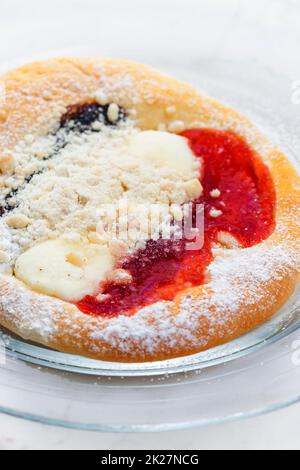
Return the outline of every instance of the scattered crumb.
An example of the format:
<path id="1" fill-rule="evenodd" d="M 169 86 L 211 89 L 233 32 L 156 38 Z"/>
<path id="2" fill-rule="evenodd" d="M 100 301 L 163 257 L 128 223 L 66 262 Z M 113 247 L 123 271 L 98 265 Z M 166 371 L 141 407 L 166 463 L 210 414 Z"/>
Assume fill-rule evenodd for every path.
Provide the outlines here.
<path id="1" fill-rule="evenodd" d="M 118 121 L 119 117 L 120 110 L 118 105 L 114 103 L 112 103 L 111 105 L 110 103 L 107 114 L 108 118 L 111 123 L 115 123 Z"/>
<path id="2" fill-rule="evenodd" d="M 217 218 L 221 216 L 223 213 L 222 211 L 214 208 L 213 207 L 210 211 L 209 215 L 213 218 Z"/>
<path id="3" fill-rule="evenodd" d="M 5 218 L 5 221 L 8 226 L 15 229 L 22 229 L 27 227 L 31 222 L 31 220 L 25 215 L 17 213 L 10 215 Z"/>
<path id="4" fill-rule="evenodd" d="M 221 191 L 219 189 L 215 189 L 210 192 L 210 196 L 213 198 L 219 198 L 221 195 Z"/>
<path id="5" fill-rule="evenodd" d="M 169 124 L 168 127 L 169 132 L 176 133 L 180 133 L 184 131 L 186 126 L 185 127 L 185 123 L 183 121 L 177 120 L 179 121 L 174 121 Z"/>

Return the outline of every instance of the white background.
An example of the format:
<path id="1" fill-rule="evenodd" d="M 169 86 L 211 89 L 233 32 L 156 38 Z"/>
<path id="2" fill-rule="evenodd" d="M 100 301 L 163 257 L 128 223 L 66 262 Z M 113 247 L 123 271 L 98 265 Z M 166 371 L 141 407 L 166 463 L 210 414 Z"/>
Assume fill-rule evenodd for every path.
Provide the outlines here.
<path id="1" fill-rule="evenodd" d="M 296 43 L 300 44 L 300 0 L 183 0 L 0 0 L 0 69 L 3 70 L 31 59 L 70 54 L 96 54 L 140 60 L 167 70 L 185 67 L 187 71 L 196 71 L 198 60 L 218 58 L 259 61 L 283 71 L 296 80 L 300 80 L 300 53 L 296 57 L 287 53 L 287 33 L 293 31 Z M 35 449 L 39 448 L 60 449 L 66 448 L 121 449 L 224 449 L 287 449 L 300 448 L 300 405 L 289 409 L 243 422 L 226 424 L 195 430 L 146 435 L 135 435 L 92 433 L 52 428 L 0 415 L 0 449 Z M 199 40 L 199 29 L 206 40 Z M 276 26 L 277 36 L 272 32 Z"/>

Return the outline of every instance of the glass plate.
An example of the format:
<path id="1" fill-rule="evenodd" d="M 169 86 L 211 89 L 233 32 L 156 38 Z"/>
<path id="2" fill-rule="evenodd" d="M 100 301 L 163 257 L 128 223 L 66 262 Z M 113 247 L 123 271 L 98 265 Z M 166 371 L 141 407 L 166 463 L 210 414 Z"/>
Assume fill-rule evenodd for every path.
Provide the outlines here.
<path id="1" fill-rule="evenodd" d="M 107 431 L 142 431 L 165 430 L 195 426 L 258 414 L 295 402 L 300 398 L 299 365 L 300 293 L 298 289 L 294 296 L 276 316 L 259 328 L 235 341 L 203 353 L 174 360 L 140 364 L 124 364 L 96 361 L 63 354 L 25 342 L 4 331 L 2 333 L 6 353 L 0 366 L 0 410 L 10 414 L 61 426 Z M 238 45 L 233 48 L 238 58 L 222 52 L 221 44 L 208 55 L 189 51 L 189 57 L 169 59 L 168 48 L 174 52 L 174 45 L 166 43 L 164 58 L 156 49 L 155 56 L 145 45 L 144 56 L 140 56 L 139 49 L 134 48 L 136 59 L 152 63 L 180 78 L 192 82 L 201 89 L 244 112 L 287 153 L 296 164 L 300 149 L 297 137 L 300 121 L 299 110 L 292 100 L 293 82 L 281 64 L 279 68 L 267 58 L 261 61 L 254 60 L 261 55 L 261 50 L 255 49 L 256 55 L 239 58 Z M 213 1 L 201 11 L 203 25 L 227 4 L 222 21 L 235 22 L 236 15 L 240 15 L 242 24 L 246 27 L 249 16 L 233 8 L 235 2 Z M 27 57 L 23 60 L 48 56 L 52 42 L 44 38 L 38 51 L 33 36 L 24 39 L 33 49 L 34 57 Z M 81 46 L 59 47 L 53 55 L 78 53 L 91 54 L 95 48 L 86 43 L 83 37 Z M 129 40 L 127 52 L 122 45 L 122 55 L 132 57 L 132 46 Z M 16 60 L 13 52 L 8 66 L 22 62 L 22 58 Z M 199 43 L 204 38 L 207 30 L 198 30 Z M 277 25 L 268 26 L 273 35 L 278 34 Z M 63 30 L 58 26 L 58 35 L 65 45 Z M 50 27 L 41 20 L 50 36 Z M 158 38 L 163 35 L 162 29 L 158 28 Z M 108 19 L 112 13 L 108 10 L 104 12 Z M 113 55 L 113 45 L 106 55 Z M 235 25 L 238 33 L 240 27 L 239 23 Z M 195 60 L 190 62 L 191 53 Z M 6 68 L 2 61 L 1 68 Z M 177 1 L 171 3 L 176 7 Z"/>

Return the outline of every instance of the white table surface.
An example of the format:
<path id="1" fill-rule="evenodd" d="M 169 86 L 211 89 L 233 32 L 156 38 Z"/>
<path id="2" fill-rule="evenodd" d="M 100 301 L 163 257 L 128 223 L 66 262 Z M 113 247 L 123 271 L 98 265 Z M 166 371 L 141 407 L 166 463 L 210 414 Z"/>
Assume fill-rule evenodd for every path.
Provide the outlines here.
<path id="1" fill-rule="evenodd" d="M 122 434 L 96 433 L 84 431 L 67 430 L 24 421 L 16 418 L 0 415 L 0 450 L 32 450 L 52 450 L 56 449 L 61 450 L 85 449 L 90 450 L 134 450 L 138 449 L 161 450 L 165 449 L 174 450 L 188 450 L 192 449 L 207 450 L 275 450 L 279 449 L 288 450 L 300 450 L 300 404 L 290 408 L 268 415 L 241 422 L 236 422 L 199 429 L 155 434 Z"/>
<path id="2" fill-rule="evenodd" d="M 285 47 L 285 30 L 293 30 L 299 44 L 300 0 L 216 0 L 49 0 L 45 3 L 38 0 L 0 0 L 0 70 L 31 59 L 59 55 L 96 53 L 139 60 L 168 69 L 174 65 L 186 65 L 187 69 L 197 63 L 198 58 L 213 58 L 240 59 L 244 57 L 263 62 L 270 66 L 280 65 L 295 80 L 300 80 L 300 56 L 287 55 Z M 54 428 L 0 415 L 0 449 L 203 449 L 300 449 L 300 404 L 288 409 L 242 422 L 225 424 L 202 429 L 158 434 L 116 434 L 92 433 Z M 276 26 L 279 32 L 277 38 L 268 32 L 266 25 L 271 29 Z M 199 40 L 199 30 L 204 34 L 206 41 Z"/>

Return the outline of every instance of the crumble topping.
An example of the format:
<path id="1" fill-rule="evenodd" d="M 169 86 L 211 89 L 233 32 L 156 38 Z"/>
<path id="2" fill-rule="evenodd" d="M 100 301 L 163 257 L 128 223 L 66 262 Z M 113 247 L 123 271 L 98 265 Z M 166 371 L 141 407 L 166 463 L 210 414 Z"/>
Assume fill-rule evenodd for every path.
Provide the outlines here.
<path id="1" fill-rule="evenodd" d="M 223 213 L 222 211 L 214 208 L 213 207 L 210 211 L 210 215 L 212 218 L 216 218 L 220 217 Z"/>
<path id="2" fill-rule="evenodd" d="M 16 214 L 11 215 L 6 218 L 6 224 L 10 227 L 14 229 L 22 229 L 28 227 L 28 226 L 31 222 L 31 220 L 26 216 L 22 214 L 14 213 Z"/>
<path id="3" fill-rule="evenodd" d="M 216 199 L 220 197 L 221 195 L 221 191 L 219 189 L 215 189 L 210 192 L 210 196 L 213 198 L 217 198 Z"/>
<path id="4" fill-rule="evenodd" d="M 118 121 L 119 117 L 119 107 L 117 104 L 113 103 L 109 105 L 108 110 L 108 119 L 109 119 L 111 123 L 115 123 Z"/>
<path id="5" fill-rule="evenodd" d="M 168 131 L 174 133 L 178 134 L 182 132 L 186 129 L 186 126 L 184 122 L 179 120 L 175 121 L 172 121 L 168 126 Z"/>
<path id="6" fill-rule="evenodd" d="M 95 93 L 95 97 L 96 101 L 99 105 L 104 106 L 108 104 L 109 103 L 109 99 L 105 93 L 101 90 L 99 90 Z"/>
<path id="7" fill-rule="evenodd" d="M 0 263 L 9 263 L 12 268 L 18 256 L 36 244 L 49 239 L 56 239 L 60 237 L 97 244 L 108 244 L 113 257 L 119 258 L 139 248 L 141 243 L 130 239 L 125 241 L 114 240 L 108 218 L 102 219 L 101 208 L 109 205 L 119 211 L 123 201 L 131 205 L 133 215 L 138 204 L 163 204 L 170 208 L 167 215 L 181 221 L 182 217 L 180 206 L 200 195 L 203 189 L 199 181 L 200 164 L 198 159 L 190 152 L 184 138 L 165 133 L 145 132 L 145 144 L 143 134 L 129 118 L 118 120 L 123 113 L 115 102 L 107 106 L 105 94 L 98 92 L 97 102 L 105 103 L 107 118 L 113 125 L 109 126 L 92 104 L 88 110 L 90 114 L 81 119 L 80 124 L 73 120 L 73 111 L 72 107 L 62 121 L 61 128 L 54 134 L 35 138 L 29 133 L 12 151 L 7 153 L 7 159 L 14 162 L 16 166 L 7 168 L 1 175 L 0 204 L 2 216 L 0 220 L 0 234 L 5 233 L 6 245 Z M 190 157 L 190 164 L 183 170 L 180 160 L 176 169 L 176 157 L 164 150 L 169 146 L 180 157 L 180 152 L 187 152 L 182 158 Z M 139 148 L 131 147 L 138 137 Z M 71 255 L 71 259 L 77 264 L 81 261 Z M 154 159 L 153 154 L 160 150 L 161 154 Z M 98 228 L 103 222 L 103 233 Z M 139 223 L 141 214 L 136 214 Z M 165 138 L 174 140 L 164 142 Z"/>
<path id="8" fill-rule="evenodd" d="M 0 263 L 7 263 L 11 260 L 10 259 L 8 255 L 5 251 L 1 250 L 0 251 Z"/>

